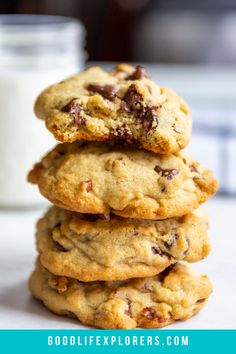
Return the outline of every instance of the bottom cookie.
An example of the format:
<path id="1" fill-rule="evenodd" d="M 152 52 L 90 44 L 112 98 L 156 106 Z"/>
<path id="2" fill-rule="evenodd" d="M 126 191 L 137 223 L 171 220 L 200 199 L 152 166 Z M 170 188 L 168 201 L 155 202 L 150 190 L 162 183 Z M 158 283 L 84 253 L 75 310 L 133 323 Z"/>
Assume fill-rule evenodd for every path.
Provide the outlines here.
<path id="1" fill-rule="evenodd" d="M 34 296 L 41 301 L 53 312 L 59 315 L 64 315 L 77 318 L 82 323 L 96 327 L 110 329 L 149 328 L 158 328 L 166 326 L 178 320 L 186 320 L 198 312 L 204 305 L 212 290 L 212 286 L 207 276 L 196 274 L 186 263 L 177 263 L 156 276 L 152 277 L 122 281 L 96 282 L 84 283 L 71 278 L 56 276 L 49 272 L 38 262 L 34 271 L 30 278 L 29 285 L 31 291 Z"/>

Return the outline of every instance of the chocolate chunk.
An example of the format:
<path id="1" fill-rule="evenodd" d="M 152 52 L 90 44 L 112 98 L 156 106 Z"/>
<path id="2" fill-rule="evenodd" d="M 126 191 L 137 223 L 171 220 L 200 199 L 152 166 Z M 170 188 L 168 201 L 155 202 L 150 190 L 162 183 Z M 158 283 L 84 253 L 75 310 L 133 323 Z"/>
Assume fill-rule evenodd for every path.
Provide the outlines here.
<path id="1" fill-rule="evenodd" d="M 157 165 L 156 165 L 154 169 L 156 173 L 157 172 L 161 177 L 166 177 L 168 181 L 169 180 L 172 180 L 174 176 L 178 175 L 179 173 L 180 172 L 176 169 L 164 169 Z"/>
<path id="2" fill-rule="evenodd" d="M 89 84 L 87 87 L 88 90 L 94 92 L 98 93 L 105 98 L 111 101 L 115 101 L 114 100 L 116 96 L 115 87 L 112 85 L 107 85 L 109 84 L 104 85 L 94 84 Z"/>
<path id="3" fill-rule="evenodd" d="M 155 254 L 157 254 L 164 257 L 164 256 L 168 258 L 170 261 L 172 257 L 171 256 L 169 253 L 164 251 L 157 247 L 153 246 L 154 247 L 151 247 L 152 252 Z"/>
<path id="4" fill-rule="evenodd" d="M 144 128 L 147 132 L 151 130 L 151 129 L 155 129 L 158 125 L 158 119 L 157 115 L 154 110 L 155 107 L 150 108 L 146 109 L 142 115 L 141 114 L 141 118 L 142 124 Z"/>
<path id="5" fill-rule="evenodd" d="M 125 110 L 131 112 L 136 112 L 137 110 L 139 111 L 143 109 L 143 104 L 142 106 L 143 100 L 141 94 L 139 94 L 134 84 L 130 85 L 123 98 L 125 105 L 123 105 L 123 110 Z"/>
<path id="6" fill-rule="evenodd" d="M 85 182 L 86 184 L 86 191 L 89 192 L 92 190 L 92 182 L 93 181 L 89 180 Z"/>
<path id="7" fill-rule="evenodd" d="M 122 128 L 111 129 L 110 132 L 110 138 L 113 139 L 120 141 L 124 141 L 130 144 L 134 145 L 136 144 L 136 140 L 133 137 L 132 133 L 125 127 L 120 127 Z"/>
<path id="8" fill-rule="evenodd" d="M 170 240 L 164 242 L 164 246 L 169 250 L 177 240 L 179 237 L 179 235 L 178 234 L 175 234 L 171 235 L 171 236 Z"/>
<path id="9" fill-rule="evenodd" d="M 127 299 L 126 302 L 127 300 L 128 309 L 125 310 L 125 314 L 128 316 L 131 316 L 131 300 Z"/>
<path id="10" fill-rule="evenodd" d="M 162 251 L 158 248 L 153 246 L 151 249 L 154 254 L 157 254 L 162 255 Z"/>
<path id="11" fill-rule="evenodd" d="M 54 246 L 58 251 L 63 252 L 67 252 L 67 251 L 60 243 L 56 241 L 52 238 L 52 241 Z"/>
<path id="12" fill-rule="evenodd" d="M 126 80 L 138 80 L 144 77 L 147 78 L 149 78 L 149 76 L 146 71 L 145 68 L 139 65 L 137 65 L 135 70 L 131 75 L 126 78 Z"/>
<path id="13" fill-rule="evenodd" d="M 151 129 L 155 129 L 158 125 L 158 117 L 155 111 L 156 110 L 160 108 L 162 106 L 150 106 L 146 104 L 143 100 L 142 96 L 138 92 L 135 86 L 132 83 L 123 98 L 123 100 L 121 104 L 121 110 L 131 113 L 133 113 L 136 119 L 141 123 L 143 127 L 147 132 L 151 130 Z"/>
<path id="14" fill-rule="evenodd" d="M 84 110 L 82 106 L 80 104 L 76 103 L 76 98 L 74 98 L 67 104 L 62 108 L 62 111 L 68 113 L 73 117 L 75 122 L 78 126 L 83 125 L 85 125 L 85 118 L 81 116 L 81 112 L 84 112 Z"/>

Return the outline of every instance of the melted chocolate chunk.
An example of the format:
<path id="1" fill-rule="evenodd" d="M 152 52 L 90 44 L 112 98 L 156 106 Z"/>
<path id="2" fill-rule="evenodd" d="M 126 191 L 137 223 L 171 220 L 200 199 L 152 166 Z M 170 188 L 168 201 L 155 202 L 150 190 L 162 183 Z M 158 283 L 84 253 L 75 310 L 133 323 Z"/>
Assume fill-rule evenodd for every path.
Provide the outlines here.
<path id="1" fill-rule="evenodd" d="M 83 125 L 85 125 L 86 119 L 83 117 L 82 117 L 80 113 L 85 111 L 84 110 L 83 108 L 80 104 L 76 103 L 76 98 L 74 98 L 67 104 L 62 108 L 62 111 L 68 113 L 73 117 L 75 122 L 78 126 Z"/>
<path id="2" fill-rule="evenodd" d="M 131 132 L 125 127 L 120 127 L 122 128 L 111 129 L 110 132 L 110 138 L 113 139 L 117 140 L 122 142 L 123 141 L 136 146 L 137 142 L 134 138 Z"/>
<path id="3" fill-rule="evenodd" d="M 180 172 L 176 169 L 164 169 L 157 165 L 156 165 L 154 169 L 156 173 L 157 172 L 161 177 L 166 177 L 167 180 L 172 180 L 174 176 L 178 175 L 179 173 Z"/>
<path id="4" fill-rule="evenodd" d="M 138 93 L 136 88 L 133 84 L 129 86 L 129 87 L 123 98 L 124 103 L 122 108 L 127 111 L 137 113 L 137 111 L 142 111 L 143 107 L 142 102 L 143 104 L 143 99 L 141 95 L 141 94 Z"/>
<path id="5" fill-rule="evenodd" d="M 87 88 L 90 91 L 98 93 L 105 98 L 111 101 L 115 101 L 114 100 L 116 96 L 115 87 L 112 85 L 107 85 L 109 84 L 104 85 L 94 84 L 89 84 Z"/>
<path id="6" fill-rule="evenodd" d="M 157 254 L 164 257 L 165 255 L 170 261 L 172 257 L 171 256 L 169 253 L 164 251 L 157 247 L 153 246 L 151 249 L 154 254 Z"/>
<path id="7" fill-rule="evenodd" d="M 145 68 L 139 65 L 137 65 L 135 70 L 131 75 L 126 78 L 126 80 L 138 80 L 144 77 L 147 78 L 149 78 L 149 76 L 146 71 Z"/>
<path id="8" fill-rule="evenodd" d="M 162 251 L 158 248 L 153 246 L 151 249 L 154 254 L 157 254 L 162 255 Z"/>
<path id="9" fill-rule="evenodd" d="M 154 107 L 150 107 L 142 114 L 141 118 L 142 124 L 144 128 L 147 132 L 151 130 L 151 129 L 155 129 L 158 125 L 158 119 L 157 115 L 154 110 Z"/>
<path id="10" fill-rule="evenodd" d="M 150 106 L 144 103 L 142 96 L 138 92 L 135 86 L 132 83 L 123 98 L 123 100 L 121 104 L 121 110 L 131 113 L 133 113 L 136 119 L 141 123 L 143 127 L 147 132 L 151 130 L 151 129 L 155 129 L 158 125 L 158 117 L 155 111 L 155 110 L 160 108 L 162 106 Z"/>

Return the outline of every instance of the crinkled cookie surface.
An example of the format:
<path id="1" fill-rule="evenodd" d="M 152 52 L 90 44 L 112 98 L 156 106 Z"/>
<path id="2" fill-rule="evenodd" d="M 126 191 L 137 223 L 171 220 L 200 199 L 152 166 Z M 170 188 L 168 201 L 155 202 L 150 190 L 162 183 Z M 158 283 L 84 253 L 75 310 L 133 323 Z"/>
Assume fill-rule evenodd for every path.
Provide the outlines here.
<path id="1" fill-rule="evenodd" d="M 211 171 L 204 168 L 187 155 L 183 153 L 171 155 L 160 155 L 126 146 L 103 143 L 80 143 L 76 142 L 71 144 L 60 144 L 44 157 L 41 162 L 35 165 L 28 177 L 29 181 L 38 185 L 40 192 L 54 204 L 65 209 L 82 213 L 103 214 L 112 212 L 123 217 L 150 219 L 161 219 L 181 216 L 192 211 L 214 194 L 217 188 L 217 183 Z"/>

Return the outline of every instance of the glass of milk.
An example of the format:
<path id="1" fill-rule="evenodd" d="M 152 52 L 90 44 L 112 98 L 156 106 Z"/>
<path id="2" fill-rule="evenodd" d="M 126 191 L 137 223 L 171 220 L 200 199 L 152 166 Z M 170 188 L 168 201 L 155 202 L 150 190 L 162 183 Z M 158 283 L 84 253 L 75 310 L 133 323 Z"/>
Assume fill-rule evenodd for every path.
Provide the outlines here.
<path id="1" fill-rule="evenodd" d="M 55 141 L 45 127 L 44 123 L 35 117 L 33 111 L 34 101 L 39 92 L 47 86 L 61 80 L 83 68 L 85 60 L 85 53 L 83 49 L 84 35 L 84 29 L 80 22 L 74 19 L 57 16 L 31 15 L 0 15 L 0 149 L 0 207 L 21 208 L 34 206 L 44 201 L 35 187 L 26 182 L 27 173 L 34 163 L 48 150 L 55 146 Z"/>

